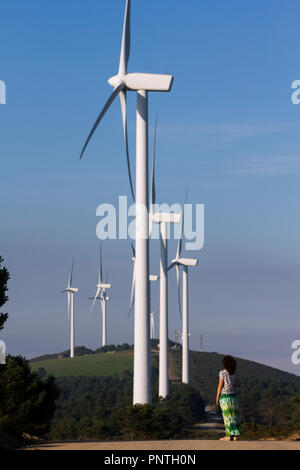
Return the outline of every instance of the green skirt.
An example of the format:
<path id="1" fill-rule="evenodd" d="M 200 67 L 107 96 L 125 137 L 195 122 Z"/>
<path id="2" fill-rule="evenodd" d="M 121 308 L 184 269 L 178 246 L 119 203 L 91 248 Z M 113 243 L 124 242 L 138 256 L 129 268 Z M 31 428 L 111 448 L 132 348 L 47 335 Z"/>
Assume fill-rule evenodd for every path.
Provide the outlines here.
<path id="1" fill-rule="evenodd" d="M 231 394 L 221 394 L 220 399 L 220 405 L 222 412 L 225 426 L 226 436 L 236 436 L 241 434 L 240 418 L 240 414 L 238 406 L 237 397 L 235 393 Z"/>

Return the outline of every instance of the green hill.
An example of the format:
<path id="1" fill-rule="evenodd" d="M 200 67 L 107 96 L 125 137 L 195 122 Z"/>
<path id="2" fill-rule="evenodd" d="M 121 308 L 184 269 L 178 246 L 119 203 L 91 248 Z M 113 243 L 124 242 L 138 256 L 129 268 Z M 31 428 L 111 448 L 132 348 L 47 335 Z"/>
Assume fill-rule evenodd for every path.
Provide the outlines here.
<path id="1" fill-rule="evenodd" d="M 277 387 L 278 390 L 284 388 L 289 395 L 295 392 L 300 392 L 300 377 L 284 371 L 277 369 L 255 362 L 239 358 L 236 358 L 238 363 L 238 370 L 237 370 L 240 388 L 240 395 L 242 392 L 248 396 L 257 388 L 262 389 L 266 389 L 272 386 Z M 218 381 L 218 373 L 223 368 L 222 363 L 223 355 L 213 352 L 212 353 L 204 352 L 190 351 L 190 364 L 191 384 L 200 390 L 203 397 L 209 402 L 214 403 Z M 172 351 L 170 355 L 170 362 L 171 378 L 174 380 L 180 380 L 181 376 L 181 351 Z"/>
<path id="2" fill-rule="evenodd" d="M 35 361 L 31 362 L 31 366 L 34 371 L 41 369 L 39 368 L 45 369 L 47 373 L 55 376 L 56 377 L 87 376 L 91 377 L 96 376 L 108 376 L 116 374 L 120 374 L 125 370 L 133 370 L 133 351 L 122 351 L 120 352 L 112 352 L 91 354 L 72 358 L 48 359 L 41 361 Z"/>
<path id="3" fill-rule="evenodd" d="M 49 436 L 54 439 L 105 438 L 123 438 L 121 428 L 127 429 L 129 420 L 135 419 L 130 413 L 132 401 L 133 371 L 133 348 L 126 350 L 114 350 L 103 352 L 90 352 L 86 355 L 76 357 L 72 359 L 65 357 L 35 361 L 31 362 L 31 368 L 43 375 L 47 373 L 57 377 L 57 383 L 61 391 L 61 395 L 57 402 L 57 408 Z M 243 423 L 248 423 L 248 430 L 253 428 L 255 437 L 257 433 L 256 426 L 262 426 L 263 432 L 267 429 L 279 429 L 279 435 L 286 435 L 298 427 L 299 418 L 300 377 L 259 363 L 238 358 L 239 401 Z M 223 354 L 190 351 L 191 386 L 181 384 L 181 349 L 169 349 L 171 389 L 170 400 L 162 406 L 170 420 L 178 425 L 182 419 L 188 422 L 196 421 L 200 413 L 196 405 L 204 402 L 208 405 L 214 405 L 219 372 L 222 368 Z M 151 413 L 159 412 L 158 386 L 159 356 L 152 343 L 152 400 L 154 408 L 146 408 L 145 413 L 150 421 L 154 419 Z M 181 399 L 181 418 L 172 415 L 171 410 L 176 410 Z M 192 400 L 196 411 L 189 419 Z M 179 433 L 191 432 L 185 426 Z M 121 414 L 127 409 L 125 415 Z M 163 419 L 161 414 L 159 419 Z"/>
<path id="4" fill-rule="evenodd" d="M 39 361 L 33 360 L 30 365 L 35 372 L 41 368 L 58 378 L 83 376 L 94 377 L 100 377 L 111 376 L 115 374 L 123 375 L 124 371 L 133 372 L 133 349 L 123 351 L 113 351 L 88 354 L 71 359 L 64 357 Z M 238 358 L 238 373 L 241 396 L 256 399 L 253 395 L 258 390 L 262 392 L 271 388 L 276 389 L 278 394 L 289 396 L 300 392 L 300 377 L 259 363 Z M 219 372 L 222 368 L 222 361 L 223 355 L 216 353 L 190 351 L 191 384 L 197 388 L 207 403 L 214 404 Z M 181 349 L 169 350 L 170 373 L 171 382 L 181 382 Z M 157 377 L 158 369 L 158 352 L 152 351 L 152 359 L 153 375 Z"/>

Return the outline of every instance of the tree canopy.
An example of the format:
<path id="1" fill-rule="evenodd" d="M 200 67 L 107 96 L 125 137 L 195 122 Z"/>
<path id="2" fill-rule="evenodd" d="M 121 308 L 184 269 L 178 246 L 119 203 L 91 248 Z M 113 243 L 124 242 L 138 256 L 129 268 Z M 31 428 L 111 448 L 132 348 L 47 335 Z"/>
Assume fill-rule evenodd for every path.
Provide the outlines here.
<path id="1" fill-rule="evenodd" d="M 4 260 L 0 255 L 0 308 L 2 308 L 4 304 L 8 301 L 7 290 L 8 292 L 8 287 L 7 285 L 10 278 L 10 275 L 6 267 L 1 266 Z M 2 330 L 5 323 L 8 317 L 8 313 L 0 313 L 0 330 Z"/>

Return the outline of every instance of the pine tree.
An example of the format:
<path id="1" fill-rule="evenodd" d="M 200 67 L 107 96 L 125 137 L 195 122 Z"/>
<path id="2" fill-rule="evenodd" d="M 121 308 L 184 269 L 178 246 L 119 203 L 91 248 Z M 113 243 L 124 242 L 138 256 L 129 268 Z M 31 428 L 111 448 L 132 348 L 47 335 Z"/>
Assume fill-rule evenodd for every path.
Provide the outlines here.
<path id="1" fill-rule="evenodd" d="M 8 297 L 6 294 L 8 289 L 7 285 L 9 278 L 10 280 L 10 275 L 7 269 L 6 268 L 1 266 L 4 260 L 0 255 L 0 308 L 8 301 Z M 8 313 L 0 313 L 0 330 L 2 330 L 5 323 L 8 317 Z"/>

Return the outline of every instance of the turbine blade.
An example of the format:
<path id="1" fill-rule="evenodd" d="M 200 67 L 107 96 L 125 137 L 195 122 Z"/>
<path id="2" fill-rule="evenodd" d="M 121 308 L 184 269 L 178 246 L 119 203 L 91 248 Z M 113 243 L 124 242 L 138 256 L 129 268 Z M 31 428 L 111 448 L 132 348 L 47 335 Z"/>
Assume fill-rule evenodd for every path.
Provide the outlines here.
<path id="1" fill-rule="evenodd" d="M 72 264 L 70 275 L 68 288 L 69 287 L 73 286 L 72 285 L 73 272 L 74 264 L 74 257 L 73 255 Z"/>
<path id="2" fill-rule="evenodd" d="M 131 170 L 129 152 L 128 140 L 127 123 L 127 109 L 126 94 L 126 90 L 122 90 L 119 94 L 121 107 L 122 117 L 123 127 L 125 146 L 126 151 L 126 155 L 128 174 L 131 192 L 133 200 L 134 202 L 135 198 L 133 186 Z"/>
<path id="3" fill-rule="evenodd" d="M 180 227 L 180 236 L 178 240 L 177 250 L 176 255 L 176 259 L 178 259 L 180 258 L 182 243 L 183 224 L 184 212 L 185 211 L 182 211 L 182 215 Z"/>
<path id="4" fill-rule="evenodd" d="M 96 294 L 93 301 L 90 311 L 92 312 L 93 309 L 95 304 L 100 291 L 100 287 L 99 286 L 96 292 Z"/>
<path id="5" fill-rule="evenodd" d="M 134 243 L 131 243 L 131 247 L 133 255 L 134 260 L 135 258 L 135 248 L 133 244 Z"/>
<path id="6" fill-rule="evenodd" d="M 152 164 L 152 175 L 151 194 L 151 204 L 154 205 L 156 201 L 156 195 L 155 176 L 155 167 L 156 153 L 156 149 L 157 129 L 157 121 L 158 119 L 156 114 L 155 126 L 154 135 L 153 153 Z"/>
<path id="7" fill-rule="evenodd" d="M 181 220 L 180 237 L 178 241 L 176 259 L 179 259 L 181 255 L 182 244 L 182 240 L 184 227 L 184 210 L 185 209 L 183 208 Z M 189 192 L 189 188 L 187 188 L 186 195 L 185 195 L 184 208 L 187 202 Z"/>
<path id="8" fill-rule="evenodd" d="M 124 89 L 126 85 L 124 83 L 120 83 L 122 84 L 118 85 L 108 99 L 105 105 L 97 119 L 85 143 L 81 152 L 80 159 L 81 159 L 90 140 L 99 124 L 117 95 Z"/>
<path id="9" fill-rule="evenodd" d="M 182 316 L 181 313 L 181 303 L 180 286 L 180 267 L 177 263 L 176 265 L 176 272 L 177 284 L 177 288 L 178 302 L 179 310 L 180 320 Z"/>
<path id="10" fill-rule="evenodd" d="M 100 242 L 100 249 L 99 266 L 99 284 L 103 283 L 102 282 L 103 276 L 102 259 L 102 246 Z"/>
<path id="11" fill-rule="evenodd" d="M 134 260 L 133 271 L 132 285 L 131 289 L 130 306 L 129 308 L 128 319 L 131 313 L 132 309 L 132 308 L 134 304 L 134 300 L 135 284 L 135 279 L 136 273 L 135 266 L 135 262 Z"/>
<path id="12" fill-rule="evenodd" d="M 168 266 L 167 271 L 171 270 L 175 265 L 176 267 L 176 263 L 174 262 L 172 263 Z"/>
<path id="13" fill-rule="evenodd" d="M 130 54 L 130 19 L 131 1 L 127 0 L 126 3 L 124 19 L 122 39 L 120 59 L 119 70 L 119 75 L 126 75 L 127 73 L 127 66 Z"/>
<path id="14" fill-rule="evenodd" d="M 188 197 L 189 193 L 189 186 L 186 191 L 185 200 L 185 204 L 187 204 Z"/>

